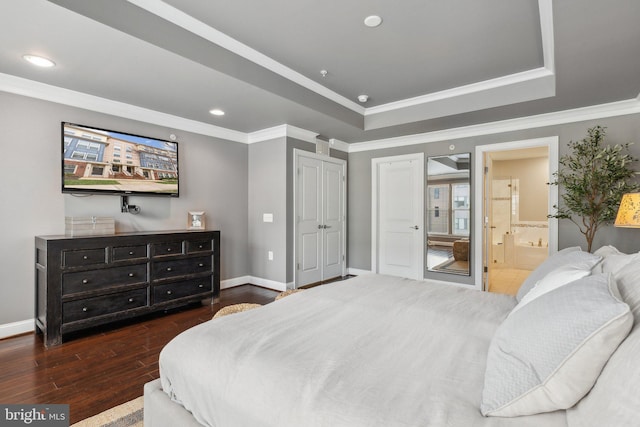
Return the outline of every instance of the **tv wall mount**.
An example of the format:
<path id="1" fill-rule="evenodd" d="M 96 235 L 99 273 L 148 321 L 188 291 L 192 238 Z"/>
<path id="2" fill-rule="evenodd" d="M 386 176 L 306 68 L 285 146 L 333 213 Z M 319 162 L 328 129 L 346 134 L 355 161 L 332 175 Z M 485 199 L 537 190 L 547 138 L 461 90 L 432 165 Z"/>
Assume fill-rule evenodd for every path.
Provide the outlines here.
<path id="1" fill-rule="evenodd" d="M 135 205 L 130 205 L 128 202 L 128 196 L 126 195 L 122 195 L 121 198 L 121 212 L 123 213 L 127 213 L 136 214 L 140 213 L 141 209 L 139 206 Z"/>

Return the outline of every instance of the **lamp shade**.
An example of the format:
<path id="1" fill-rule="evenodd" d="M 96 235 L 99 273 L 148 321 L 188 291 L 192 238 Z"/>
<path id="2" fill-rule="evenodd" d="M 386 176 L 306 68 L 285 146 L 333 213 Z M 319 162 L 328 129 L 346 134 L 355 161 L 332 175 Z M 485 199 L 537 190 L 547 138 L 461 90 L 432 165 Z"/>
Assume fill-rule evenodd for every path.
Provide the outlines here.
<path id="1" fill-rule="evenodd" d="M 615 227 L 640 228 L 640 193 L 628 193 L 623 195 L 618 211 L 615 223 Z"/>

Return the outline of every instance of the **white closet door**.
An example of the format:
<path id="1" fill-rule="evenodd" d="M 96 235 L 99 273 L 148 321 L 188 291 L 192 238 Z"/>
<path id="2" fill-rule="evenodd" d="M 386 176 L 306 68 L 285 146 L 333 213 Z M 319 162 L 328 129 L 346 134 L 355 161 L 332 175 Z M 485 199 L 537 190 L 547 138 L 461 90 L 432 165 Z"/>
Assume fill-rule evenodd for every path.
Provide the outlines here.
<path id="1" fill-rule="evenodd" d="M 322 280 L 342 276 L 343 272 L 344 258 L 343 248 L 344 238 L 344 209 L 343 202 L 344 198 L 343 187 L 343 165 L 327 162 L 323 162 L 323 179 L 322 198 L 323 206 L 322 210 L 323 214 L 323 269 Z"/>
<path id="2" fill-rule="evenodd" d="M 300 156 L 298 160 L 297 191 L 297 214 L 298 218 L 297 231 L 297 286 L 322 281 L 322 240 L 323 236 L 322 219 L 322 161 L 316 159 Z"/>
<path id="3" fill-rule="evenodd" d="M 297 154 L 296 209 L 297 222 L 296 227 L 296 286 L 318 282 L 343 275 L 345 268 L 345 232 L 346 228 L 345 217 L 345 162 L 337 159 L 325 160 L 309 153 Z"/>

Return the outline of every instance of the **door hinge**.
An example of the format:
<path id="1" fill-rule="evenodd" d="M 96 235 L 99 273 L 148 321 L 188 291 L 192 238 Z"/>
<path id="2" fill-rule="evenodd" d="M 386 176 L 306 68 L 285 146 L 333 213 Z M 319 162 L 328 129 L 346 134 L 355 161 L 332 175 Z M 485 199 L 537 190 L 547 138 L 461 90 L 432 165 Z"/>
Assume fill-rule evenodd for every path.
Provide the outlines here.
<path id="1" fill-rule="evenodd" d="M 486 266 L 484 266 L 484 273 L 488 273 L 488 267 Z"/>
<path id="2" fill-rule="evenodd" d="M 485 175 L 488 174 L 489 170 L 489 167 L 485 166 L 484 169 L 484 173 Z"/>
<path id="3" fill-rule="evenodd" d="M 300 270 L 300 265 L 301 264 L 297 263 L 297 270 Z"/>

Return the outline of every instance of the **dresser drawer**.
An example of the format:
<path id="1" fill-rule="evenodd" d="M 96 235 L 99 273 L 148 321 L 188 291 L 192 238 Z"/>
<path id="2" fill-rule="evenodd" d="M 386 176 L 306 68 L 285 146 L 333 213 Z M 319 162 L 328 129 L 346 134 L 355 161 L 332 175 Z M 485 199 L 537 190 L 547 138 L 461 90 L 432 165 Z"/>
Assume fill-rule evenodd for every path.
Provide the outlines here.
<path id="1" fill-rule="evenodd" d="M 137 245 L 135 246 L 121 246 L 112 248 L 112 260 L 115 261 L 131 260 L 136 259 L 143 259 L 147 258 L 147 245 Z"/>
<path id="2" fill-rule="evenodd" d="M 151 245 L 151 256 L 154 257 L 168 256 L 181 255 L 183 251 L 182 241 L 174 241 L 176 242 L 155 243 Z"/>
<path id="3" fill-rule="evenodd" d="M 148 306 L 147 295 L 147 289 L 143 288 L 119 293 L 73 301 L 63 303 L 63 323 L 66 323 L 124 311 L 136 308 Z"/>
<path id="4" fill-rule="evenodd" d="M 192 253 L 202 252 L 207 251 L 212 251 L 213 247 L 212 240 L 208 239 L 208 240 L 187 240 L 187 253 L 191 254 Z"/>
<path id="5" fill-rule="evenodd" d="M 203 273 L 212 271 L 212 261 L 211 256 L 203 256 L 201 257 L 197 257 L 179 260 L 157 261 L 152 263 L 152 276 L 154 280 Z"/>
<path id="6" fill-rule="evenodd" d="M 122 285 L 147 282 L 147 264 L 138 264 L 136 265 L 126 266 L 79 272 L 69 273 L 62 274 L 62 294 L 65 295 L 81 292 L 112 287 Z"/>
<path id="7" fill-rule="evenodd" d="M 186 281 L 182 281 L 159 285 L 153 287 L 153 303 L 155 304 L 185 297 L 198 295 L 212 291 L 212 279 L 210 275 L 199 279 L 194 279 Z"/>
<path id="8" fill-rule="evenodd" d="M 98 248 L 96 249 L 70 250 L 63 251 L 62 256 L 62 267 L 74 267 L 90 265 L 105 264 L 106 262 L 106 248 Z"/>

